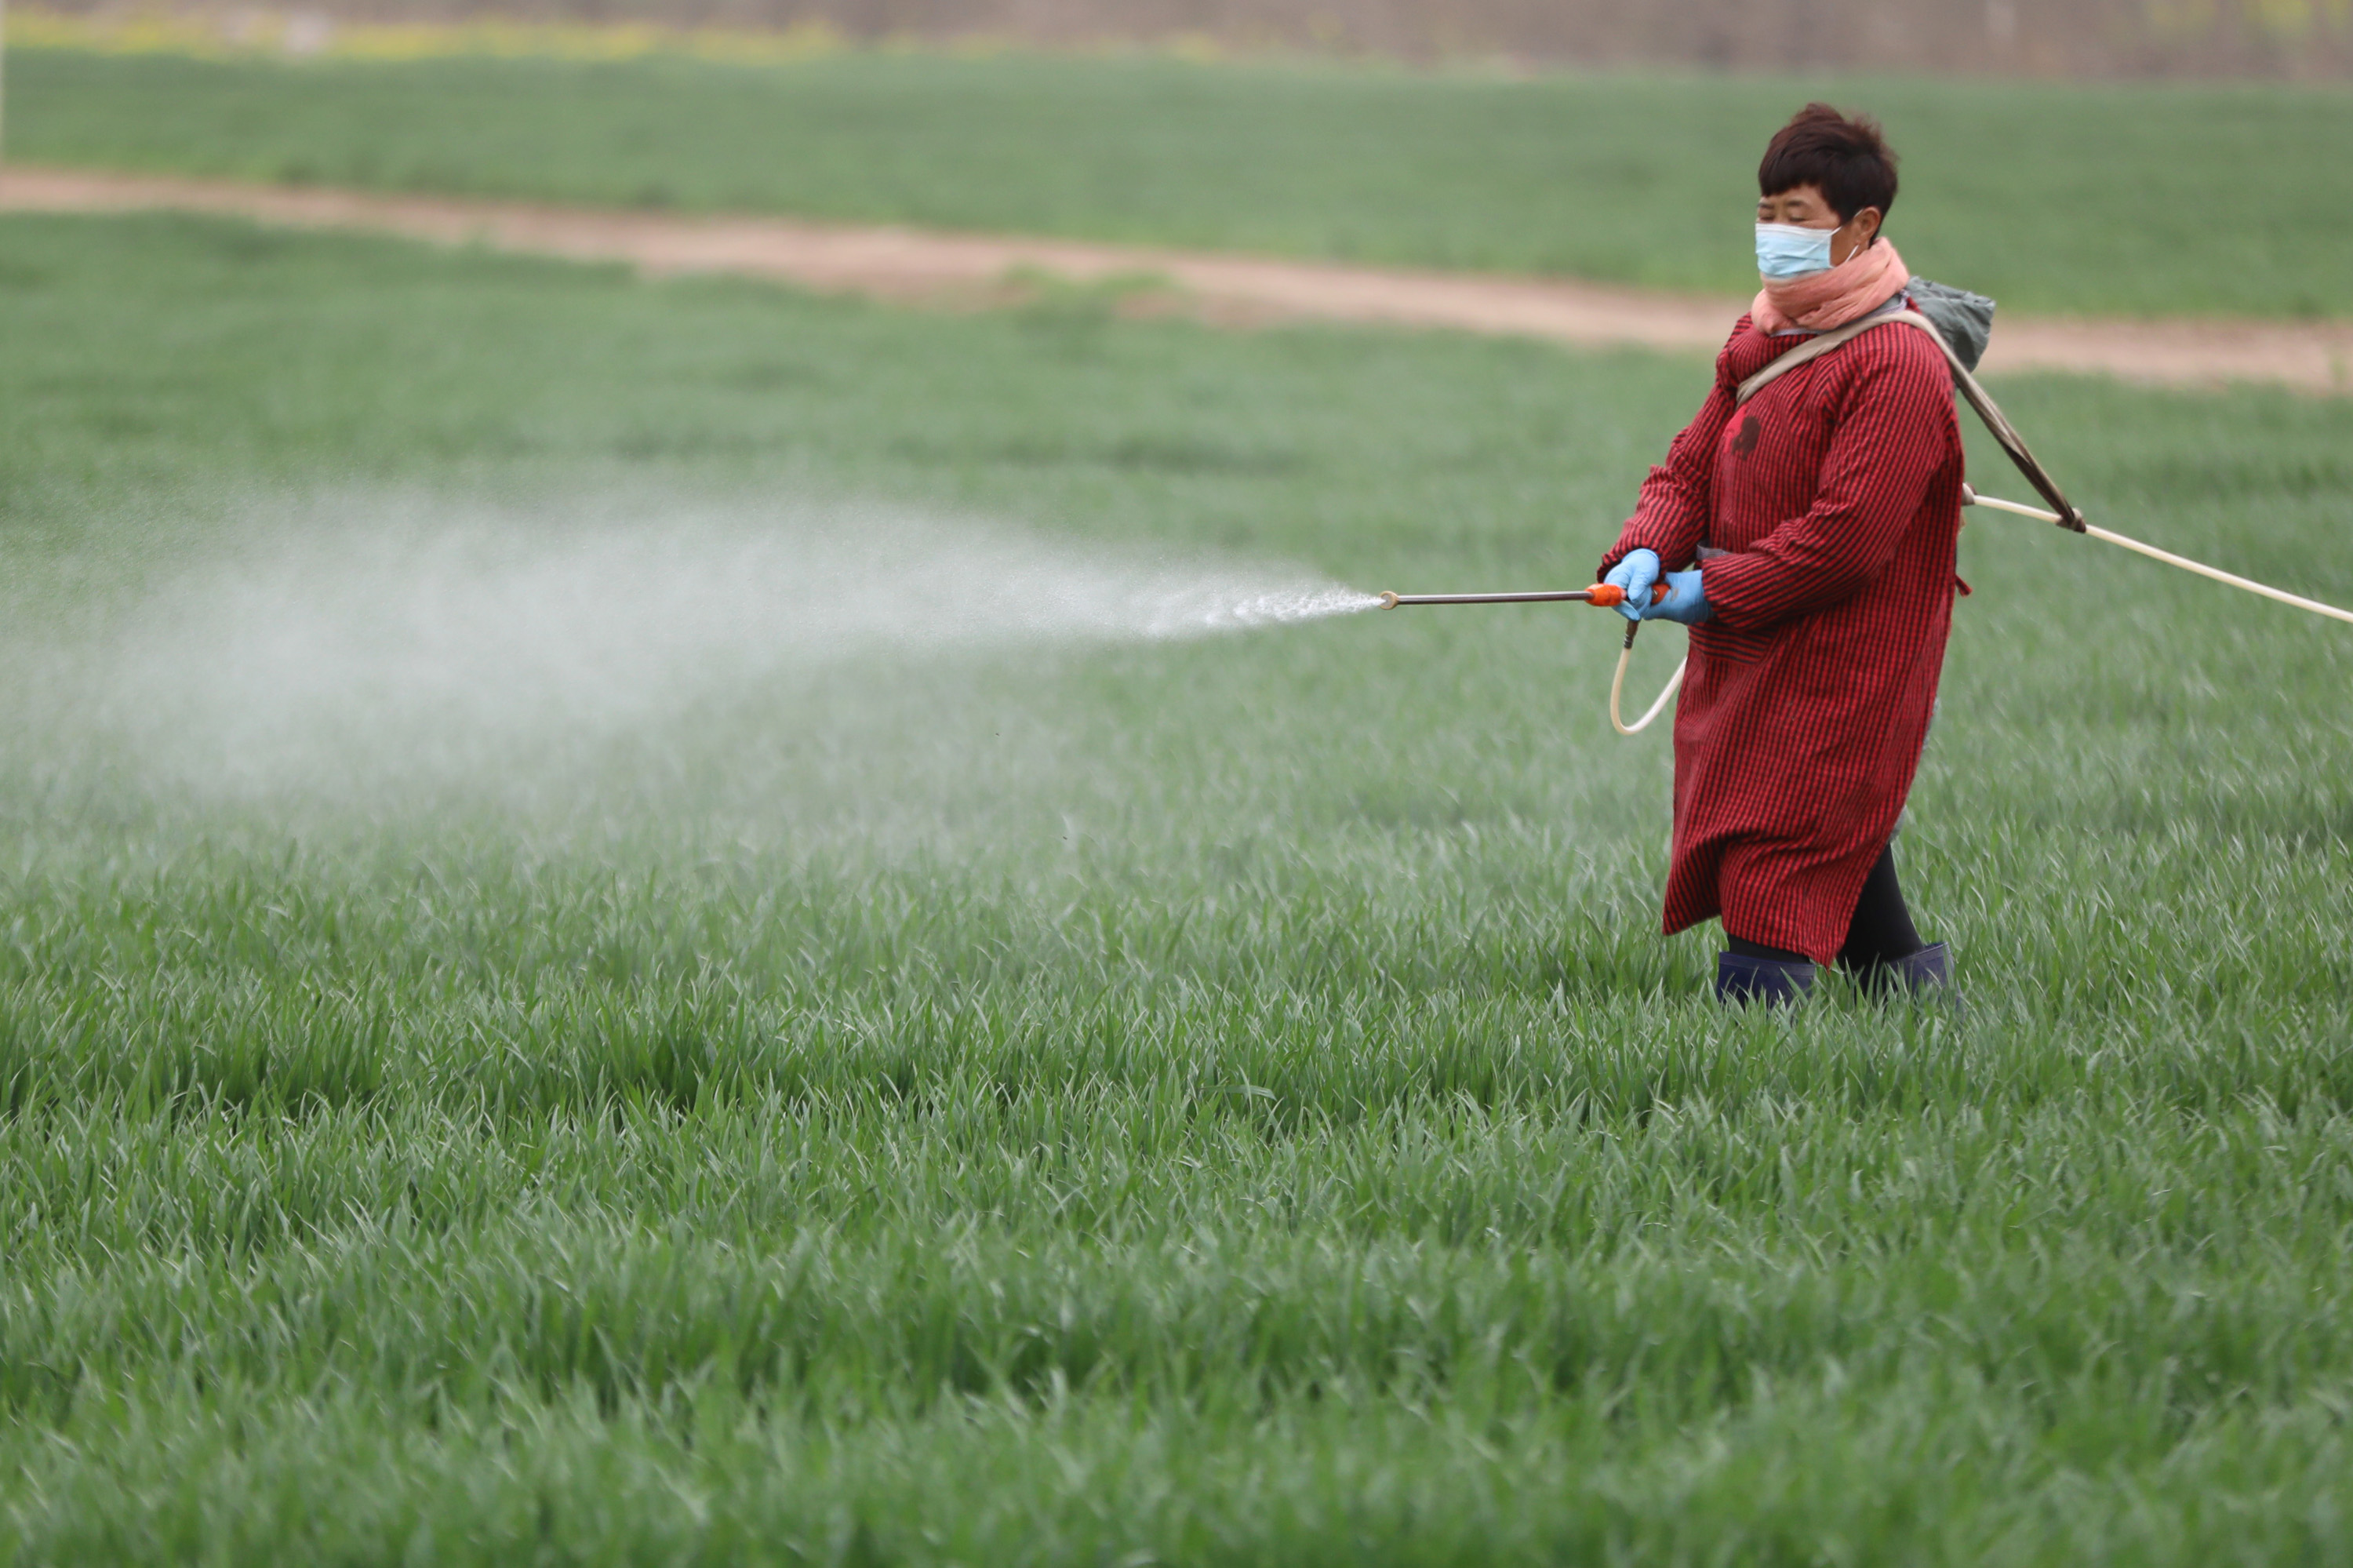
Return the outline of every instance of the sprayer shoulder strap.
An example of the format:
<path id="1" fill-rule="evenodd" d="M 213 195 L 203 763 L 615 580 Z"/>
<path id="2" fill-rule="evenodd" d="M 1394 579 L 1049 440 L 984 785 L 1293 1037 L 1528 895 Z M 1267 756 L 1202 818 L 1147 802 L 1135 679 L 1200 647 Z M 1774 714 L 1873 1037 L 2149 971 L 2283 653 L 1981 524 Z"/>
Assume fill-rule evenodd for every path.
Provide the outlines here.
<path id="1" fill-rule="evenodd" d="M 1744 404 L 1771 380 L 1840 346 L 1876 326 L 1899 323 L 1924 332 L 1944 354 L 1958 393 L 1967 400 L 2027 480 L 2061 515 L 2061 526 L 2084 531 L 2083 514 L 2071 504 L 1997 405 L 1930 320 L 1916 311 L 1907 309 L 1896 313 L 1873 317 L 1815 336 L 1784 353 L 1743 381 L 1736 390 L 1736 404 Z"/>
<path id="2" fill-rule="evenodd" d="M 1888 322 L 1910 320 L 1926 327 L 1941 344 L 1942 338 L 1926 320 L 1908 311 L 1893 315 L 1875 316 L 1817 334 L 1784 352 L 1740 383 L 1736 392 L 1736 404 L 1744 404 L 1772 380 L 1839 347 L 1865 332 Z"/>

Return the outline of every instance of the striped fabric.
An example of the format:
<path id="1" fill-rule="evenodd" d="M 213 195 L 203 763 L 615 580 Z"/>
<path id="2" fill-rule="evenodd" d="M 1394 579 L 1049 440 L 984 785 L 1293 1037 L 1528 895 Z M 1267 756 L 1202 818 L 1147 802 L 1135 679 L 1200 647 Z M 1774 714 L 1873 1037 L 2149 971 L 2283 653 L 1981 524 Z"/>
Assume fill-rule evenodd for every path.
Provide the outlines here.
<path id="1" fill-rule="evenodd" d="M 1704 584 L 1715 618 L 1692 629 L 1689 668 L 1675 717 L 1674 836 L 1663 919 L 1669 934 L 1720 914 L 1727 933 L 1829 962 L 1836 957 L 1867 874 L 1894 830 L 1915 774 L 1937 684 L 1958 578 L 1955 572 L 1964 459 L 1948 369 L 1928 336 L 1899 324 L 1883 325 L 1766 385 L 1745 407 L 1735 405 L 1738 383 L 1802 338 L 1768 338 L 1743 317 L 1719 357 L 1712 394 L 1643 484 L 1637 511 L 1603 562 L 1604 571 L 1638 546 L 1653 549 L 1671 570 L 1690 565 L 1704 544 L 1729 553 L 1705 562 Z"/>

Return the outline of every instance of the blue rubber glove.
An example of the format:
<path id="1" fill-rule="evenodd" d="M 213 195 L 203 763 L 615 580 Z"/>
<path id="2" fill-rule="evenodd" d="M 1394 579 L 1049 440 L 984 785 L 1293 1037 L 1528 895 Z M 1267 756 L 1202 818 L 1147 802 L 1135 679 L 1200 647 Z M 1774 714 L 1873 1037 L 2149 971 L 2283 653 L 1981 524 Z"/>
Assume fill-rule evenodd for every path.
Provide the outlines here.
<path id="1" fill-rule="evenodd" d="M 1665 597 L 1654 603 L 1644 603 L 1641 618 L 1647 620 L 1669 620 L 1689 625 L 1709 619 L 1714 611 L 1704 594 L 1702 568 L 1667 573 L 1665 579 L 1669 589 Z"/>
<path id="2" fill-rule="evenodd" d="M 1643 610 L 1650 603 L 1653 587 L 1661 574 L 1662 563 L 1656 553 L 1646 548 L 1638 548 L 1630 552 L 1606 574 L 1603 582 L 1624 588 L 1626 598 L 1616 609 L 1620 615 L 1630 620 L 1643 620 Z"/>

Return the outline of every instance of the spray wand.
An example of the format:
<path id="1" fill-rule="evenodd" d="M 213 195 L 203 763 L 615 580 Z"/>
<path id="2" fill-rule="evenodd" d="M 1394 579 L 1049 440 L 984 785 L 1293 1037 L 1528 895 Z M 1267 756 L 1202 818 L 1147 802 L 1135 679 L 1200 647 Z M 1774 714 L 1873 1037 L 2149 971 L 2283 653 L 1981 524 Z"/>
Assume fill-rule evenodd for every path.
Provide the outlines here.
<path id="1" fill-rule="evenodd" d="M 1417 606 L 1554 602 L 1586 602 L 1600 608 L 1613 608 L 1624 602 L 1624 590 L 1613 584 L 1598 584 L 1584 589 L 1471 594 L 1404 595 L 1385 591 L 1378 595 L 1381 609 Z M 1654 586 L 1653 599 L 1664 598 L 1665 585 Z"/>
<path id="2" fill-rule="evenodd" d="M 1617 585 L 1603 583 L 1581 589 L 1473 594 L 1402 595 L 1386 590 L 1378 595 L 1381 609 L 1417 606 L 1471 605 L 1556 602 L 1583 602 L 1598 608 L 1615 608 L 1625 602 L 1625 591 Z M 1680 689 L 1685 666 L 1681 664 L 1649 709 L 1630 725 L 1620 716 L 1622 690 L 1639 623 L 1629 620 L 1611 686 L 1609 712 L 1613 727 L 1622 736 L 1638 734 L 1654 720 Z M 1661 582 L 1652 587 L 1652 601 L 1662 599 L 1669 589 Z"/>

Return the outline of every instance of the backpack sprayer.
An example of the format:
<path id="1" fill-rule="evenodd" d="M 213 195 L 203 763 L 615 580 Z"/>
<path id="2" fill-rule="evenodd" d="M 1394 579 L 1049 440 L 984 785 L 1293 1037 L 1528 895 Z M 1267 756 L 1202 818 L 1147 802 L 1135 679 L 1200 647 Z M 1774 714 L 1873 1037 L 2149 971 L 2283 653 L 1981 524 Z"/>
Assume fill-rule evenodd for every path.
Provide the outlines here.
<path id="1" fill-rule="evenodd" d="M 2089 524 L 2062 492 L 1972 373 L 1990 325 L 1992 301 L 1917 280 L 1912 286 L 1920 307 L 1872 317 L 1809 339 L 1778 357 L 1744 381 L 1737 389 L 1736 406 L 1744 403 L 1771 380 L 1881 324 L 1902 323 L 1924 332 L 1944 351 L 1957 390 L 2038 493 L 2054 509 L 2048 510 L 1980 494 L 1966 483 L 1961 488 L 1961 503 L 2039 519 L 2237 588 L 2335 620 L 2353 624 L 2353 612 L 2270 587 Z M 1581 602 L 1611 609 L 1624 603 L 1624 591 L 1613 584 L 1598 584 L 1585 589 L 1511 593 L 1413 595 L 1382 592 L 1381 609 L 1431 605 Z M 1653 721 L 1681 688 L 1688 660 L 1679 665 L 1650 708 L 1630 724 L 1620 717 L 1622 690 L 1639 623 L 1629 622 L 1610 691 L 1609 717 L 1620 735 L 1637 735 Z M 1926 311 L 1934 313 L 1972 349 L 1966 361 Z M 1668 592 L 1662 582 L 1652 588 L 1654 601 Z"/>

